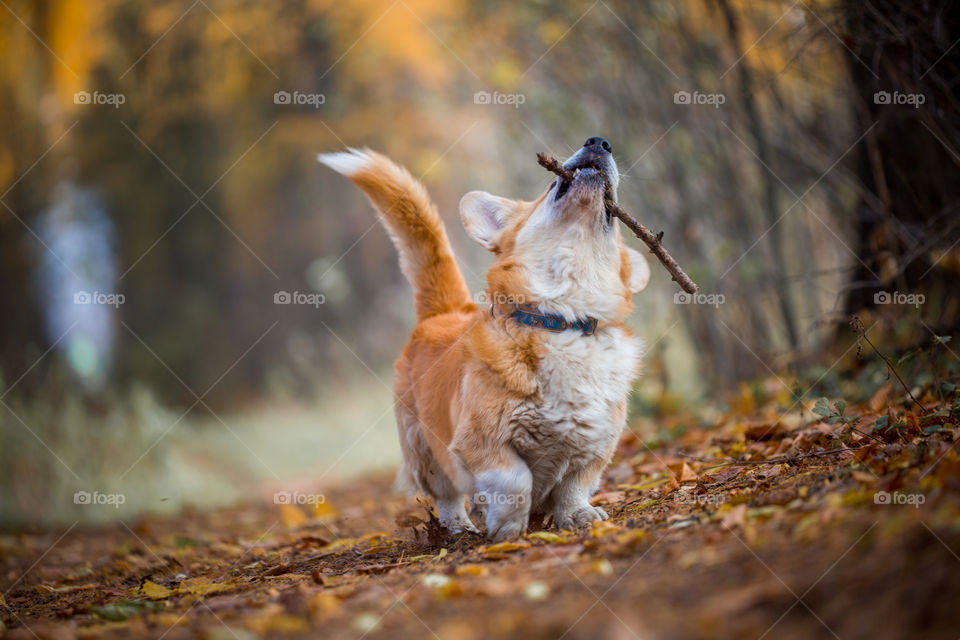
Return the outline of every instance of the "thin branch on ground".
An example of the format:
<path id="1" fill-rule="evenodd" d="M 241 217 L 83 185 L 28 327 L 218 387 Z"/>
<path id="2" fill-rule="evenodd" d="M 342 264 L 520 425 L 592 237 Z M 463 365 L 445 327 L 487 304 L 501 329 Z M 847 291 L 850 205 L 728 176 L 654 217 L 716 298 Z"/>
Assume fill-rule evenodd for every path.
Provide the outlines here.
<path id="1" fill-rule="evenodd" d="M 874 351 L 885 363 L 888 368 L 898 380 L 913 403 L 920 408 L 922 413 L 927 413 L 927 409 L 922 405 L 912 393 L 909 387 L 899 374 L 895 366 L 888 357 L 883 354 L 872 342 L 867 336 L 865 327 L 859 316 L 853 315 L 850 321 L 850 325 L 860 340 L 866 341 Z M 860 355 L 861 350 L 858 344 L 858 355 Z"/>

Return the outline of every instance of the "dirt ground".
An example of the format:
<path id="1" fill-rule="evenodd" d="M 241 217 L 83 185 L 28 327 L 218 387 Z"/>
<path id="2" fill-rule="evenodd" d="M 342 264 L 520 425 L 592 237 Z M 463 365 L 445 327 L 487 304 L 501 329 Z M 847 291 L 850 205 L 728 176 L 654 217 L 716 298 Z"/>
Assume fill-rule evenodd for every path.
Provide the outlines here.
<path id="1" fill-rule="evenodd" d="M 150 518 L 100 529 L 16 533 L 0 536 L 0 617 L 10 638 L 389 638 L 479 639 L 508 637 L 566 639 L 739 638 L 957 638 L 960 634 L 960 463 L 956 445 L 960 407 L 955 386 L 942 382 L 914 390 L 915 403 L 895 381 L 880 385 L 861 403 L 798 401 L 772 395 L 758 401 L 753 391 L 707 418 L 711 428 L 675 429 L 673 437 L 649 443 L 627 434 L 595 500 L 611 514 L 611 520 L 568 533 L 533 522 L 525 538 L 497 545 L 473 534 L 451 536 L 432 519 L 425 502 L 392 494 L 389 477 L 375 476 L 323 491 L 324 502 L 312 505 L 250 503 L 210 513 L 187 512 L 174 519 Z"/>

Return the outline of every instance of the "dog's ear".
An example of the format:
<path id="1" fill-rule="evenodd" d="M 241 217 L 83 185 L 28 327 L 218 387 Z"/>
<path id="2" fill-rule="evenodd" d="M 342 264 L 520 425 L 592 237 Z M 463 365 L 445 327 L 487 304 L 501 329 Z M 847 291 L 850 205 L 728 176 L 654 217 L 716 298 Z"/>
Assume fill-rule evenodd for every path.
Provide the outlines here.
<path id="1" fill-rule="evenodd" d="M 496 252 L 499 247 L 499 240 L 502 232 L 508 224 L 510 218 L 517 208 L 517 203 L 512 200 L 500 197 L 481 191 L 474 191 L 467 193 L 460 201 L 460 214 L 462 222 L 466 231 L 471 238 L 489 250 Z"/>
<path id="2" fill-rule="evenodd" d="M 650 271 L 648 263 L 645 257 L 638 252 L 628 247 L 624 247 L 625 253 L 631 264 L 631 268 L 629 281 L 627 285 L 631 293 L 636 293 L 644 289 L 648 284 L 650 277 Z"/>

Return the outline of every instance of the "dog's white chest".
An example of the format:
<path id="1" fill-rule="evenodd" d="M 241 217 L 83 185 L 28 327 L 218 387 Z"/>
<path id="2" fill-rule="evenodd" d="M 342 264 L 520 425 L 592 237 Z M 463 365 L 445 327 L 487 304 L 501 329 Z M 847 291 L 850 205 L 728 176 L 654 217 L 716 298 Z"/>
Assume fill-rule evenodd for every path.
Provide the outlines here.
<path id="1" fill-rule="evenodd" d="M 601 329 L 595 336 L 581 336 L 573 332 L 551 334 L 546 342 L 547 351 L 541 361 L 538 374 L 542 398 L 541 411 L 544 418 L 556 420 L 573 419 L 593 424 L 610 418 L 610 409 L 622 402 L 629 392 L 638 372 L 641 349 L 639 340 L 628 336 L 618 328 Z"/>
<path id="2" fill-rule="evenodd" d="M 514 414 L 513 443 L 539 476 L 538 468 L 548 476 L 556 477 L 572 466 L 579 466 L 606 454 L 619 436 L 623 425 L 622 406 L 638 373 L 642 349 L 641 341 L 627 335 L 619 328 L 604 328 L 590 338 L 571 332 L 550 334 L 546 341 L 546 352 L 540 362 L 538 377 L 541 392 L 539 400 L 526 403 Z"/>

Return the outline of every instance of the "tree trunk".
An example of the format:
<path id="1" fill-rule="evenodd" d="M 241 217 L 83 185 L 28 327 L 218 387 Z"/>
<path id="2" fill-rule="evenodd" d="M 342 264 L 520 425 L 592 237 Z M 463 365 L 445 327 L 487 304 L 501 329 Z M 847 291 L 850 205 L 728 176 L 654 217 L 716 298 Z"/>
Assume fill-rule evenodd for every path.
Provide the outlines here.
<path id="1" fill-rule="evenodd" d="M 960 4 L 946 0 L 935 3 L 905 3 L 894 0 L 877 0 L 871 3 L 849 0 L 842 4 L 842 20 L 846 33 L 857 120 L 861 131 L 871 130 L 859 147 L 858 172 L 862 181 L 875 197 L 862 198 L 856 209 L 856 250 L 862 260 L 849 283 L 845 306 L 848 314 L 886 302 L 888 294 L 923 296 L 920 315 L 933 331 L 947 332 L 957 328 L 960 311 L 956 283 L 960 268 L 960 111 L 958 105 L 960 66 Z"/>

